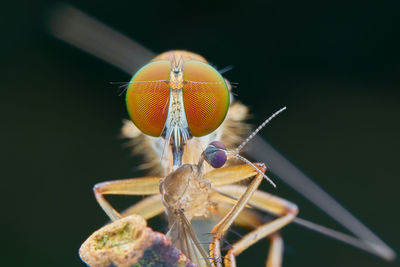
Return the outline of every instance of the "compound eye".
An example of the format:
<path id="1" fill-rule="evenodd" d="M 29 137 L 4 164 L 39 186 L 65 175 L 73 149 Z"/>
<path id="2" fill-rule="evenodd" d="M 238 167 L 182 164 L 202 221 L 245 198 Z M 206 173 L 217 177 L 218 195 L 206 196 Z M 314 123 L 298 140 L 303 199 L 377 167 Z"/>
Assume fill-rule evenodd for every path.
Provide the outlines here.
<path id="1" fill-rule="evenodd" d="M 171 66 L 170 61 L 162 60 L 149 63 L 141 68 L 132 78 L 128 87 L 126 95 L 126 103 L 128 112 L 134 124 L 145 134 L 156 137 L 160 136 L 164 128 L 168 111 L 170 90 L 168 85 Z"/>
<path id="2" fill-rule="evenodd" d="M 216 130 L 223 121 L 226 115 L 229 105 L 229 91 L 224 79 L 219 73 L 219 72 L 208 64 L 194 60 L 190 60 L 184 62 L 183 69 L 183 77 L 184 81 L 183 92 L 183 99 L 187 122 L 192 135 L 198 137 L 206 135 Z"/>
<path id="3" fill-rule="evenodd" d="M 224 145 L 220 142 L 218 141 L 212 141 L 208 146 L 203 153 L 203 157 L 211 166 L 215 168 L 219 168 L 223 166 L 226 163 L 227 159 L 226 149 Z"/>

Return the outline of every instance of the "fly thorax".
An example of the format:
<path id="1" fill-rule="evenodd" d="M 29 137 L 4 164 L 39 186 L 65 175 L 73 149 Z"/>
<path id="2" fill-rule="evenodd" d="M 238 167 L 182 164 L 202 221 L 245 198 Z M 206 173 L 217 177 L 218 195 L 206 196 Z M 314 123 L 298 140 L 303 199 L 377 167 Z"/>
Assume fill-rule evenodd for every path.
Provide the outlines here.
<path id="1" fill-rule="evenodd" d="M 196 165 L 184 164 L 165 178 L 161 179 L 159 187 L 163 203 L 167 209 L 168 213 L 179 211 L 183 211 L 188 220 L 195 216 L 204 216 L 207 212 L 206 208 L 208 204 L 208 198 L 211 187 L 211 182 L 203 177 L 203 173 Z"/>

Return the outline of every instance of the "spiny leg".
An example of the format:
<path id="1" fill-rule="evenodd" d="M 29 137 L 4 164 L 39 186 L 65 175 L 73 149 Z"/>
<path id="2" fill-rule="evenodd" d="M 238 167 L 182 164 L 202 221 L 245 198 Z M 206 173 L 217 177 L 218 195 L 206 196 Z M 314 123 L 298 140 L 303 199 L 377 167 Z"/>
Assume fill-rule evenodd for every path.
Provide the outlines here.
<path id="1" fill-rule="evenodd" d="M 212 242 L 210 245 L 210 256 L 213 260 L 214 265 L 220 267 L 222 260 L 220 249 L 220 241 L 221 239 L 240 213 L 253 194 L 257 189 L 263 179 L 263 176 L 257 172 L 256 176 L 248 186 L 237 202 L 232 208 L 218 224 L 212 229 L 212 233 L 213 237 Z M 263 164 L 255 164 L 262 172 L 266 172 L 266 166 Z"/>
<path id="2" fill-rule="evenodd" d="M 99 183 L 94 186 L 93 190 L 97 201 L 102 208 L 112 221 L 114 221 L 122 217 L 119 212 L 114 209 L 111 205 L 104 197 L 104 195 L 150 195 L 159 193 L 159 181 L 162 177 L 143 177 L 141 178 L 135 178 L 120 180 L 111 181 Z"/>
<path id="3" fill-rule="evenodd" d="M 282 239 L 276 231 L 280 229 L 292 221 L 298 213 L 298 209 L 296 205 L 288 201 L 261 191 L 256 191 L 250 199 L 248 203 L 262 210 L 270 212 L 281 216 L 267 223 L 260 225 L 261 220 L 257 219 L 256 215 L 252 215 L 251 210 L 245 209 L 238 217 L 237 223 L 238 222 L 246 227 L 254 227 L 255 223 L 256 228 L 236 242 L 228 252 L 225 258 L 225 266 L 236 266 L 235 261 L 235 257 L 259 240 L 268 236 L 271 242 L 270 249 L 266 265 L 268 267 L 274 267 L 281 266 L 282 259 L 283 245 Z M 218 188 L 219 191 L 230 196 L 235 197 L 239 196 L 246 191 L 246 187 L 234 185 Z M 213 194 L 214 198 L 223 201 L 220 196 Z M 246 217 L 251 223 L 246 223 L 246 220 L 241 217 Z M 231 202 L 230 201 L 225 198 L 225 201 Z"/>

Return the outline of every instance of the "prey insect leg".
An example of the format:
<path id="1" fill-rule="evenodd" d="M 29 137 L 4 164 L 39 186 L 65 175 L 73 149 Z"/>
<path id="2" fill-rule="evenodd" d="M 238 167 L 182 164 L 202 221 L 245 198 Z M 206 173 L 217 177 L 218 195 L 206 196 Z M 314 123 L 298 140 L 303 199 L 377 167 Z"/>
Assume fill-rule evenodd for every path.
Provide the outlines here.
<path id="1" fill-rule="evenodd" d="M 271 242 L 271 246 L 269 254 L 272 258 L 269 257 L 266 266 L 271 267 L 280 266 L 281 259 L 281 255 L 283 248 L 281 237 L 274 233 L 291 222 L 296 216 L 298 212 L 298 209 L 296 205 L 286 200 L 261 191 L 256 190 L 248 202 L 250 204 L 258 207 L 280 216 L 272 221 L 259 225 L 252 231 L 244 236 L 237 242 L 232 247 L 228 252 L 225 258 L 225 266 L 235 266 L 235 257 L 259 240 L 269 236 Z M 247 190 L 245 186 L 232 185 L 228 186 L 218 187 L 218 191 L 229 196 L 237 197 Z M 241 224 L 245 224 L 246 221 L 243 219 Z M 242 214 L 237 218 L 241 219 Z M 247 225 L 247 227 L 251 227 L 251 225 Z"/>
<path id="2" fill-rule="evenodd" d="M 280 267 L 282 262 L 283 254 L 283 241 L 278 231 L 266 237 L 270 240 L 270 245 L 267 259 L 266 264 L 267 267 Z M 234 222 L 235 225 L 246 228 L 252 229 L 256 229 L 266 223 L 265 217 L 260 214 L 255 212 L 254 209 L 245 207 L 241 212 L 237 218 Z M 225 214 L 230 211 L 236 200 L 221 195 L 216 192 L 214 192 L 210 199 L 216 203 L 214 206 L 212 212 L 214 214 Z M 224 258 L 229 262 L 225 262 L 225 266 L 235 266 L 235 257 L 232 259 L 226 258 L 230 255 L 228 255 Z M 230 245 L 229 249 L 235 248 L 236 244 L 235 243 L 232 245 Z M 245 187 L 242 187 L 244 192 Z M 244 238 L 241 235 L 240 238 Z"/>
<path id="3" fill-rule="evenodd" d="M 237 202 L 232 208 L 225 216 L 212 230 L 213 239 L 210 245 L 210 257 L 217 260 L 214 261 L 214 265 L 219 267 L 222 266 L 221 262 L 220 241 L 221 239 L 240 213 L 247 203 L 262 181 L 264 177 L 258 172 L 256 176 L 249 185 L 246 190 L 241 196 Z M 262 172 L 266 172 L 266 168 L 264 164 L 255 164 Z"/>

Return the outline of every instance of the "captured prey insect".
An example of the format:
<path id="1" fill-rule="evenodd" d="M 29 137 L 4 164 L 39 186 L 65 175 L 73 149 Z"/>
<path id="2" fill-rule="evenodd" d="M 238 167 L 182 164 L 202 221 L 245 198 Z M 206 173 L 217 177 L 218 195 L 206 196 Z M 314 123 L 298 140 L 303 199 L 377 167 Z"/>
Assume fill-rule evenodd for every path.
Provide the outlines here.
<path id="1" fill-rule="evenodd" d="M 260 129 L 285 108 L 278 111 L 268 119 L 251 135 L 234 150 L 228 151 L 219 140 L 226 134 L 226 126 L 221 128 L 221 124 L 232 124 L 232 110 L 228 112 L 229 102 L 229 83 L 199 55 L 184 51 L 170 51 L 160 55 L 139 70 L 133 77 L 127 88 L 126 97 L 127 107 L 133 122 L 127 131 L 140 131 L 144 134 L 156 137 L 161 136 L 153 141 L 157 148 L 159 155 L 163 155 L 163 168 L 168 174 L 164 177 L 147 177 L 113 181 L 97 184 L 94 189 L 96 198 L 103 209 L 114 222 L 124 217 L 133 214 L 148 219 L 166 210 L 170 227 L 167 236 L 171 238 L 172 244 L 182 252 L 190 261 L 198 266 L 221 266 L 220 241 L 232 224 L 239 220 L 244 225 L 250 228 L 256 226 L 254 230 L 233 245 L 225 259 L 225 266 L 235 266 L 235 256 L 258 240 L 270 235 L 290 222 L 298 214 L 296 205 L 258 191 L 259 205 L 282 216 L 265 224 L 260 221 L 256 224 L 246 223 L 241 212 L 252 197 L 264 177 L 273 185 L 275 184 L 263 173 L 267 170 L 265 165 L 251 162 L 239 155 L 239 151 L 253 138 Z M 192 217 L 207 217 L 209 213 L 225 215 L 211 231 L 212 239 L 208 254 L 201 246 L 191 225 Z M 121 195 L 152 195 L 134 205 L 121 216 L 103 197 L 110 194 Z M 81 252 L 82 258 L 90 265 L 97 266 L 97 262 L 92 262 L 93 256 L 86 251 L 87 242 Z M 235 158 L 245 163 L 240 165 L 235 165 L 213 170 L 224 166 L 228 158 Z M 272 262 L 280 261 L 281 249 L 276 249 L 271 254 Z M 255 176 L 248 187 L 231 185 Z M 273 242 L 281 242 L 276 233 Z M 229 207 L 235 197 L 240 198 Z M 101 243 L 107 242 L 100 238 Z M 93 252 L 96 256 L 100 252 Z"/>
<path id="2" fill-rule="evenodd" d="M 168 133 L 174 138 L 187 143 L 183 147 L 178 144 L 166 143 L 160 138 L 151 137 L 143 134 L 143 130 L 156 136 L 160 132 L 169 138 L 168 134 L 159 127 L 164 118 L 160 116 L 158 122 L 151 124 L 156 127 L 152 129 L 139 129 L 131 122 L 126 122 L 123 128 L 124 135 L 131 138 L 136 145 L 135 150 L 143 154 L 148 160 L 145 167 L 160 175 L 147 180 L 149 183 L 139 188 L 135 185 L 130 189 L 146 192 L 152 196 L 125 211 L 122 216 L 129 214 L 139 214 L 146 219 L 164 211 L 157 186 L 159 177 L 164 177 L 178 170 L 179 162 L 195 165 L 201 157 L 203 150 L 211 141 L 220 140 L 228 147 L 237 147 L 245 133 L 243 121 L 246 117 L 248 108 L 231 99 L 226 118 L 217 130 L 208 135 L 213 138 L 197 137 L 189 139 L 184 133 L 172 130 Z M 355 239 L 317 225 L 308 223 L 296 217 L 293 222 L 355 246 L 390 261 L 395 257 L 395 253 L 381 240 L 351 214 L 341 206 L 331 197 L 258 136 L 254 136 L 253 142 L 249 143 L 247 152 L 254 158 L 268 163 L 271 167 L 274 174 L 320 208 L 360 239 Z M 118 67 L 129 74 L 135 73 L 138 67 L 155 56 L 145 48 L 70 6 L 61 5 L 54 9 L 54 16 L 50 22 L 52 33 L 59 38 Z M 219 193 L 212 191 L 210 197 L 215 200 L 219 199 L 216 209 L 228 211 L 232 205 L 225 204 L 230 201 L 235 203 L 245 188 L 236 186 L 222 186 L 227 192 L 222 192 L 219 188 L 220 184 L 214 184 Z M 114 222 L 120 224 L 119 232 L 114 230 L 105 235 L 97 236 L 96 248 L 107 247 L 110 243 L 127 245 L 122 239 L 126 238 L 125 233 L 132 233 L 132 224 L 126 224 L 125 218 Z M 235 223 L 250 227 L 258 226 L 263 222 L 250 210 L 244 209 L 236 219 Z M 144 221 L 136 218 L 132 219 L 137 227 L 133 229 L 139 239 L 149 235 L 139 233 L 153 233 L 142 223 L 136 223 Z M 257 203 L 265 194 L 257 190 L 247 207 L 265 210 L 262 206 L 263 202 Z M 210 173 L 217 173 L 223 169 L 213 170 L 208 164 L 203 164 L 206 179 Z M 269 236 L 275 245 L 275 250 L 281 246 L 279 234 Z M 208 79 L 206 82 L 201 81 L 204 88 L 215 86 L 222 83 Z M 157 86 L 164 87 L 168 78 L 163 70 L 164 76 L 158 78 Z M 196 80 L 187 78 L 186 87 L 200 85 Z M 158 105 L 161 111 L 170 107 L 161 101 Z M 186 262 L 186 257 L 174 257 L 178 262 Z M 133 78 L 129 86 L 141 84 L 139 79 L 137 83 Z M 196 60 L 205 62 L 202 57 L 192 54 Z M 214 263 L 218 264 L 219 256 L 213 255 Z M 112 216 L 114 210 L 110 207 L 108 214 Z M 135 123 L 146 125 L 147 120 Z M 199 132 L 208 132 L 204 129 L 198 129 Z M 96 195 L 101 201 L 101 193 Z M 149 238 L 149 240 L 158 240 L 159 234 L 155 239 Z M 173 154 L 178 155 L 174 161 Z M 228 175 L 236 175 L 235 171 Z M 130 114 L 137 111 L 129 110 Z M 170 144 L 172 149 L 166 149 Z M 104 255 L 98 259 L 105 259 Z M 175 63 L 180 63 L 178 58 Z M 155 119 L 157 114 L 152 114 Z M 178 158 L 181 153 L 183 158 Z M 187 120 L 188 124 L 192 118 Z M 149 86 L 150 82 L 144 85 Z M 168 116 L 164 119 L 168 121 Z M 172 249 L 167 251 L 177 251 Z"/>

